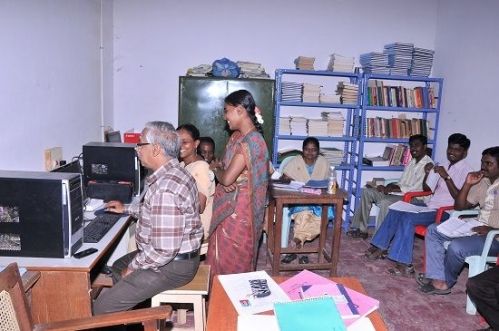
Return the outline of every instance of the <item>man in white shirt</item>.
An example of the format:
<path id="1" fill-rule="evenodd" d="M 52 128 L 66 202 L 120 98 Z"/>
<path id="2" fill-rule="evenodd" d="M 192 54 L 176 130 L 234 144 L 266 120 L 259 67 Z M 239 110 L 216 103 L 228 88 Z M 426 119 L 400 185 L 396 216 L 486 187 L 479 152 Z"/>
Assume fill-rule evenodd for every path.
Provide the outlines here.
<path id="1" fill-rule="evenodd" d="M 403 171 L 400 181 L 386 185 L 380 185 L 376 187 L 366 186 L 362 191 L 360 206 L 355 209 L 350 229 L 347 233 L 347 237 L 367 239 L 368 235 L 367 230 L 367 224 L 372 205 L 375 204 L 380 208 L 376 220 L 376 229 L 380 226 L 388 212 L 388 207 L 395 202 L 401 200 L 403 193 L 423 190 L 422 184 L 425 175 L 424 168 L 426 164 L 433 162 L 431 158 L 427 155 L 427 137 L 420 134 L 410 136 L 409 141 L 410 151 L 412 158 Z M 391 194 L 393 193 L 402 193 L 400 194 Z"/>

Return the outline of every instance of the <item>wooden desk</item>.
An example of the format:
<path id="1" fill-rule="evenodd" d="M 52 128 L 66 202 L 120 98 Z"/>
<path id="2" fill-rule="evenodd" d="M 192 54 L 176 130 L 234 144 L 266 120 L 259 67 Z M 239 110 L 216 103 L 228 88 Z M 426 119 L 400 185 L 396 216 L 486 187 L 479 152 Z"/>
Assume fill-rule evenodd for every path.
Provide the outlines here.
<path id="1" fill-rule="evenodd" d="M 0 265 L 6 265 L 16 261 L 20 267 L 24 267 L 28 269 L 27 273 L 34 271 L 39 272 L 40 276 L 38 280 L 31 288 L 31 306 L 34 323 L 42 323 L 92 316 L 90 292 L 92 280 L 97 276 L 98 268 L 109 256 L 113 248 L 126 230 L 131 218 L 127 216 L 123 216 L 98 243 L 84 243 L 79 251 L 92 247 L 98 248 L 98 252 L 81 259 L 71 258 L 41 258 L 19 257 L 0 257 Z"/>
<path id="2" fill-rule="evenodd" d="M 271 201 L 268 208 L 268 218 L 269 222 L 268 229 L 268 249 L 267 253 L 271 261 L 272 271 L 272 275 L 278 275 L 281 271 L 285 271 L 309 269 L 309 270 L 326 269 L 330 269 L 330 276 L 337 276 L 337 266 L 339 255 L 340 240 L 344 199 L 348 195 L 342 190 L 338 190 L 336 194 L 329 194 L 325 193 L 318 195 L 276 189 L 271 187 Z M 321 226 L 321 230 L 318 248 L 314 248 L 304 247 L 300 249 L 292 248 L 281 248 L 281 241 L 283 210 L 284 205 L 305 205 L 307 204 L 322 205 Z M 282 253 L 317 253 L 318 257 L 317 263 L 299 264 L 283 264 L 280 262 Z M 327 233 L 328 217 L 328 206 L 335 206 L 335 215 L 332 242 L 331 243 L 331 253 L 326 252 L 325 247 Z M 275 222 L 270 221 L 274 219 L 275 214 Z"/>
<path id="3" fill-rule="evenodd" d="M 207 331 L 237 331 L 237 313 L 219 280 L 217 275 L 214 279 L 210 295 L 208 309 Z M 356 278 L 348 277 L 340 277 L 338 278 L 330 278 L 335 282 L 340 283 L 352 289 L 362 293 L 366 293 L 361 284 Z M 368 315 L 368 316 L 377 331 L 384 331 L 388 330 L 378 310 L 377 310 Z M 273 277 L 279 284 L 287 278 L 282 276 Z M 267 314 L 271 314 L 273 312 L 266 312 Z"/>

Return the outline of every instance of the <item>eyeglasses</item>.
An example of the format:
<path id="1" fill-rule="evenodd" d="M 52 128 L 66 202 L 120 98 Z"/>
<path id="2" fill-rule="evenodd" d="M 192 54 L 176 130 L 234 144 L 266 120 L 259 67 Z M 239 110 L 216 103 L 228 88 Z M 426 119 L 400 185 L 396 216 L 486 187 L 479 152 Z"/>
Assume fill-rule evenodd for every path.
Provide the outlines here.
<path id="1" fill-rule="evenodd" d="M 137 143 L 135 147 L 135 149 L 139 149 L 143 146 L 149 145 L 152 143 L 147 142 L 143 142 L 141 143 Z"/>

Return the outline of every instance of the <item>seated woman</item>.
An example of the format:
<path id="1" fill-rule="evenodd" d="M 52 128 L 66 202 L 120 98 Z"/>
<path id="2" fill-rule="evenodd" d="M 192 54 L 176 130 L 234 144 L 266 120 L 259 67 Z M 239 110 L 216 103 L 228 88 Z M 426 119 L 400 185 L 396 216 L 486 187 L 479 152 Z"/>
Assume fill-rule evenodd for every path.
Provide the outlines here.
<path id="1" fill-rule="evenodd" d="M 181 141 L 180 156 L 181 165 L 195 178 L 199 194 L 200 208 L 200 215 L 204 230 L 204 240 L 206 241 L 208 237 L 208 233 L 212 216 L 213 200 L 215 189 L 215 177 L 208 164 L 197 152 L 197 148 L 199 144 L 199 131 L 193 124 L 185 124 L 178 127 L 177 131 Z"/>
<path id="2" fill-rule="evenodd" d="M 294 157 L 287 163 L 283 170 L 283 179 L 288 179 L 302 182 L 306 182 L 310 180 L 322 180 L 327 179 L 331 176 L 330 165 L 326 158 L 319 154 L 320 147 L 318 139 L 314 137 L 308 137 L 303 141 L 302 150 L 302 154 Z M 322 208 L 316 205 L 308 205 L 306 206 L 294 206 L 289 208 L 290 217 L 294 220 L 294 236 L 293 240 L 297 248 L 301 248 L 304 242 L 314 240 L 320 233 L 321 216 Z M 289 263 L 298 257 L 296 254 L 287 254 L 282 260 L 283 263 Z M 308 256 L 302 256 L 299 261 L 302 264 L 308 263 Z M 329 219 L 333 217 L 333 211 L 331 207 L 328 212 Z"/>

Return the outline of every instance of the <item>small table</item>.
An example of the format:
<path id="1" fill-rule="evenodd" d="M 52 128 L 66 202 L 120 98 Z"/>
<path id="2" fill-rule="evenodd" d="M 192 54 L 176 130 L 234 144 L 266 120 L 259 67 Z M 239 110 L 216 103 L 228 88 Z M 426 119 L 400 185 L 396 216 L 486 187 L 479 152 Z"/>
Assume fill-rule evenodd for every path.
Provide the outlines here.
<path id="1" fill-rule="evenodd" d="M 206 331 L 237 331 L 237 312 L 231 302 L 217 276 L 214 278 L 209 301 L 207 327 Z M 340 283 L 352 289 L 365 294 L 365 291 L 362 285 L 356 278 L 348 277 L 341 277 L 337 278 L 330 278 L 335 282 Z M 384 331 L 388 330 L 378 310 L 376 310 L 368 315 L 369 318 L 377 331 Z M 273 277 L 278 284 L 282 282 L 288 277 L 276 276 L 278 277 Z M 273 312 L 269 311 L 264 314 L 270 314 Z"/>
<path id="2" fill-rule="evenodd" d="M 341 233 L 343 208 L 344 200 L 347 196 L 346 192 L 340 189 L 334 194 L 323 193 L 319 195 L 292 191 L 283 190 L 271 187 L 271 201 L 268 208 L 268 255 L 271 260 L 272 271 L 272 275 L 277 275 L 282 271 L 301 270 L 306 269 L 313 270 L 330 269 L 330 276 L 337 276 L 337 265 L 339 257 L 340 237 Z M 283 207 L 286 205 L 305 205 L 308 204 L 322 205 L 321 225 L 321 229 L 318 248 L 310 248 L 305 246 L 300 249 L 292 248 L 281 248 L 282 221 L 283 215 Z M 282 264 L 279 259 L 283 253 L 297 253 L 301 254 L 310 253 L 318 253 L 318 263 L 298 264 Z M 335 214 L 332 243 L 331 243 L 331 253 L 326 252 L 325 247 L 327 234 L 328 214 L 328 206 L 335 206 Z"/>

